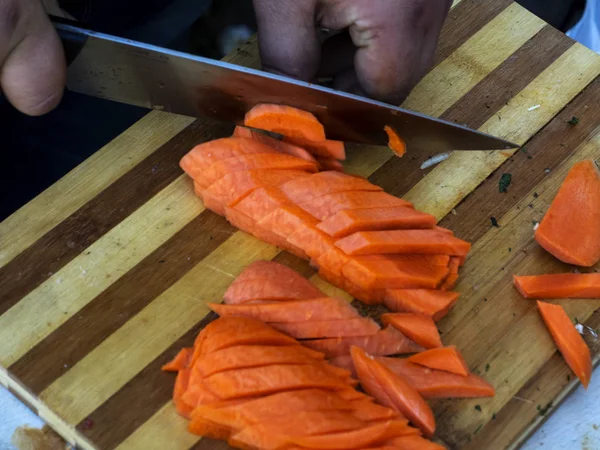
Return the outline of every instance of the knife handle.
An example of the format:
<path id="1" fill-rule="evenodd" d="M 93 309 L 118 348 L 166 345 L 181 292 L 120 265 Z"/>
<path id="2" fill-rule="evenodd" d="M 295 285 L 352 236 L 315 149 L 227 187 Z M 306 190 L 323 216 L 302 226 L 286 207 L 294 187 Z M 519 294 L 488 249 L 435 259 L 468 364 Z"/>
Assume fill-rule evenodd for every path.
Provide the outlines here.
<path id="1" fill-rule="evenodd" d="M 63 45 L 67 67 L 74 61 L 87 41 L 87 37 L 72 30 L 71 27 L 77 27 L 80 25 L 76 21 L 60 17 L 49 15 L 49 17 Z"/>

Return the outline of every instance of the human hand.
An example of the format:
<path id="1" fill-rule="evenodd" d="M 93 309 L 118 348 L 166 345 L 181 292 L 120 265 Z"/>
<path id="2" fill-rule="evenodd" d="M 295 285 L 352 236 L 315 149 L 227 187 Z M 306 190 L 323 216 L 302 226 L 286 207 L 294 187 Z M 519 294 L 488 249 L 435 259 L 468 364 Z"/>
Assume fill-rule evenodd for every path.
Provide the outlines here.
<path id="1" fill-rule="evenodd" d="M 66 73 L 64 54 L 61 43 L 40 0 L 0 0 L 0 88 L 11 104 L 24 113 L 35 116 L 43 114 L 53 109 L 60 101 L 64 88 Z"/>
<path id="2" fill-rule="evenodd" d="M 400 103 L 429 68 L 432 62 L 440 31 L 451 4 L 451 0 L 254 0 L 258 26 L 258 38 L 262 62 L 265 69 L 311 82 L 317 76 L 334 76 L 333 88 L 354 92 L 396 104 Z M 349 32 L 335 35 L 322 44 L 318 32 L 318 27 L 333 30 L 346 30 Z"/>

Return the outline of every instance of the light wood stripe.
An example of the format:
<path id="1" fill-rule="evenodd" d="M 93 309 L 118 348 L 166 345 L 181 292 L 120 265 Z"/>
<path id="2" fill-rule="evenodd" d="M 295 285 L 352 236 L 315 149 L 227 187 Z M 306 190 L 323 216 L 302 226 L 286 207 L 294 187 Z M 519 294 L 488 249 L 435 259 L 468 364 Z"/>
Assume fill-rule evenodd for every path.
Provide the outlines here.
<path id="1" fill-rule="evenodd" d="M 411 93 L 404 103 L 403 107 L 421 112 L 430 115 L 439 116 L 461 98 L 474 86 L 482 80 L 527 41 L 537 33 L 545 26 L 545 22 L 531 14 L 523 14 L 523 9 L 518 3 L 513 3 L 424 77 Z"/>
<path id="2" fill-rule="evenodd" d="M 199 214 L 204 209 L 202 204 L 194 194 L 187 176 L 181 175 L 180 177 L 125 220 L 100 239 L 0 317 L 0 341 L 5 342 L 0 351 L 0 364 L 9 366 L 93 299 L 100 293 Z"/>
<path id="3" fill-rule="evenodd" d="M 27 204 L 0 223 L 0 269 L 16 256 L 132 168 L 158 148 L 194 121 L 190 118 L 156 111 L 152 111 L 135 124 Z"/>
<path id="4" fill-rule="evenodd" d="M 577 43 L 569 49 L 482 126 L 481 130 L 522 145 L 539 130 L 600 73 L 600 57 L 590 57 L 591 51 Z M 405 198 L 414 203 L 416 208 L 432 214 L 441 219 L 468 194 L 514 153 L 514 151 L 479 152 L 475 151 L 457 151 L 452 154 L 450 158 L 437 166 L 425 177 L 409 191 Z M 542 106 L 523 116 L 528 108 L 538 104 Z M 561 89 L 555 89 L 558 83 Z"/>
<path id="5" fill-rule="evenodd" d="M 451 7 L 452 8 L 453 8 L 459 4 L 462 0 L 453 0 Z"/>

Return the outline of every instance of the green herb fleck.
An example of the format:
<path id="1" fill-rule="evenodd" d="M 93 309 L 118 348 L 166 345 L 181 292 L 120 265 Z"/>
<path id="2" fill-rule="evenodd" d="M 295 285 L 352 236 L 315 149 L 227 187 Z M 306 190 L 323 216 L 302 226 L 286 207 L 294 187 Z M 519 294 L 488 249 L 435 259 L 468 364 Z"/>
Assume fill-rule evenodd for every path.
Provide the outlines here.
<path id="1" fill-rule="evenodd" d="M 501 177 L 499 181 L 499 191 L 502 193 L 507 193 L 507 192 L 512 180 L 512 174 L 508 173 L 504 173 Z"/>
<path id="2" fill-rule="evenodd" d="M 552 402 L 549 402 L 545 407 L 541 407 L 539 404 L 537 407 L 538 413 L 540 416 L 544 416 L 553 405 L 552 406 Z"/>
<path id="3" fill-rule="evenodd" d="M 490 364 L 488 364 L 490 363 L 486 364 L 485 368 L 485 372 L 488 372 L 490 368 Z"/>
<path id="4" fill-rule="evenodd" d="M 474 407 L 477 411 L 481 412 L 482 410 L 481 406 L 479 405 L 475 405 L 475 407 Z"/>
<path id="5" fill-rule="evenodd" d="M 521 149 L 520 150 L 526 155 L 528 159 L 532 159 L 532 157 L 528 152 L 528 151 L 526 147 L 521 147 Z"/>
<path id="6" fill-rule="evenodd" d="M 575 116 L 573 116 L 567 123 L 572 126 L 574 126 L 578 124 L 579 122 L 579 118 Z"/>
<path id="7" fill-rule="evenodd" d="M 496 413 L 493 413 L 492 418 L 492 420 L 495 420 L 496 418 Z"/>
<path id="8" fill-rule="evenodd" d="M 496 218 L 492 216 L 491 218 L 490 216 L 491 225 L 494 227 L 498 228 L 500 227 Z"/>
<path id="9" fill-rule="evenodd" d="M 473 434 L 476 435 L 481 429 L 483 425 L 481 424 L 474 430 Z"/>

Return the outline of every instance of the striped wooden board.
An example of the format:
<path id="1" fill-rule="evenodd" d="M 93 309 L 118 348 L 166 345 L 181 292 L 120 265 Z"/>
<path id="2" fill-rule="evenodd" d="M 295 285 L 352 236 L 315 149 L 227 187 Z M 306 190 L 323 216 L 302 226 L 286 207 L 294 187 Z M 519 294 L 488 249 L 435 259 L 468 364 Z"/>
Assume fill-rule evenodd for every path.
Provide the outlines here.
<path id="1" fill-rule="evenodd" d="M 176 415 L 170 400 L 174 378 L 158 369 L 183 346 L 191 344 L 196 334 L 211 318 L 206 303 L 220 300 L 226 287 L 247 264 L 260 259 L 276 259 L 298 270 L 327 291 L 345 295 L 317 278 L 307 264 L 233 228 L 222 218 L 206 210 L 193 193 L 191 183 L 178 166 L 179 158 L 197 143 L 231 133 L 231 127 L 153 111 L 0 225 L 0 380 L 69 440 L 87 449 L 190 449 L 227 448 L 225 444 L 199 439 L 185 431 L 185 421 Z M 385 148 L 352 147 L 347 170 L 358 173 L 440 218 L 442 225 L 475 244 L 457 285 L 462 298 L 440 325 L 444 341 L 458 345 L 472 369 L 480 372 L 498 388 L 492 399 L 444 401 L 435 404 L 440 440 L 453 449 L 515 449 L 543 419 L 539 409 L 551 411 L 577 384 L 557 352 L 532 303 L 519 297 L 511 285 L 512 273 L 529 274 L 568 269 L 541 250 L 532 239 L 533 222 L 540 220 L 571 164 L 586 157 L 600 159 L 600 79 L 600 57 L 561 34 L 510 0 L 462 0 L 455 3 L 443 31 L 434 67 L 404 103 L 409 108 L 474 127 L 524 145 L 528 151 L 456 152 L 440 165 L 426 171 L 418 169 L 426 156 L 408 155 L 398 160 Z M 600 326 L 599 301 L 563 301 L 570 315 L 591 326 Z M 228 58 L 235 63 L 257 67 L 259 62 L 253 41 Z M 506 171 L 514 178 L 507 194 L 498 193 L 498 179 Z M 581 120 L 575 127 L 566 122 L 574 115 Z M 490 216 L 499 220 L 499 228 L 490 226 Z M 597 362 L 600 348 L 590 341 Z"/>

